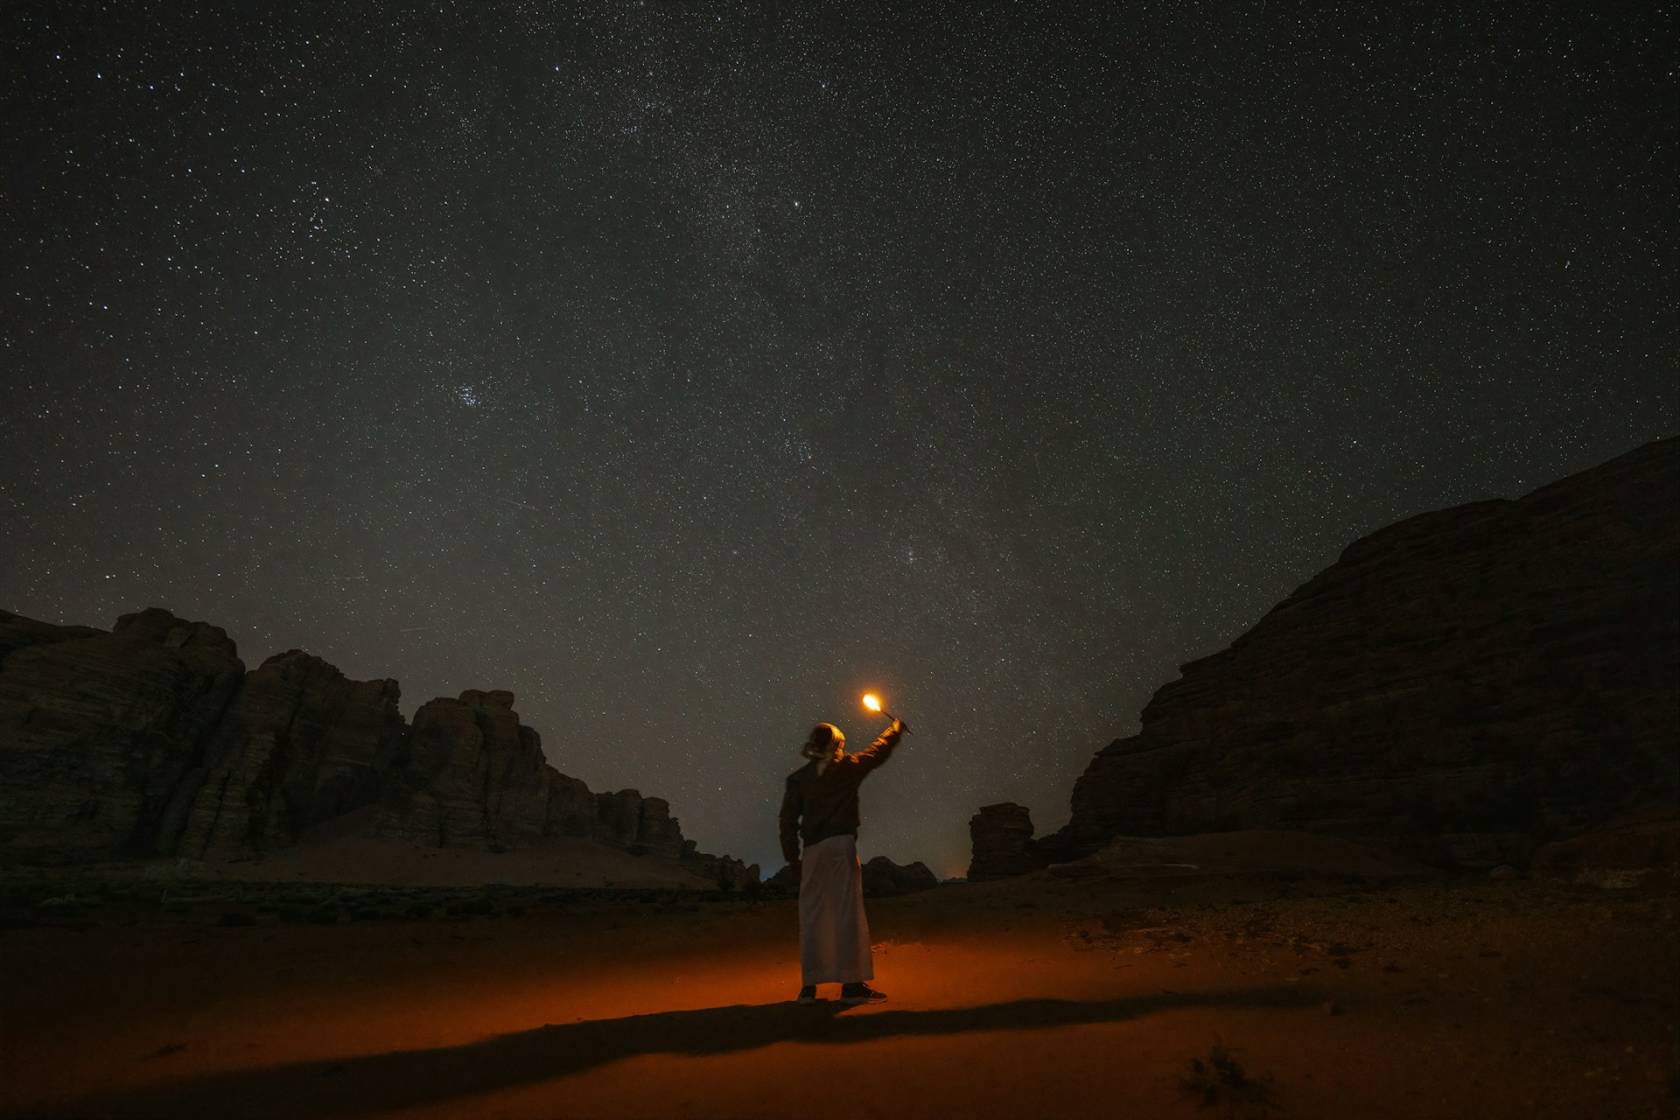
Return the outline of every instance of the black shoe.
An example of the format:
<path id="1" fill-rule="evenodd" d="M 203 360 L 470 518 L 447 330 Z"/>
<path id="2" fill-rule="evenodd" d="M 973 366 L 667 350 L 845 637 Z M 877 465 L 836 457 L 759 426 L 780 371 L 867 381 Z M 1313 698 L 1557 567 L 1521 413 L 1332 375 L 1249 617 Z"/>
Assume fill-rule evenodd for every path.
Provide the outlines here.
<path id="1" fill-rule="evenodd" d="M 841 1001 L 848 1004 L 883 1003 L 888 999 L 884 993 L 869 987 L 866 983 L 861 983 L 847 984 L 842 986 Z"/>
<path id="2" fill-rule="evenodd" d="M 798 1003 L 804 1005 L 813 1004 L 816 1000 L 816 987 L 813 985 L 808 985 L 800 989 L 797 999 Z"/>

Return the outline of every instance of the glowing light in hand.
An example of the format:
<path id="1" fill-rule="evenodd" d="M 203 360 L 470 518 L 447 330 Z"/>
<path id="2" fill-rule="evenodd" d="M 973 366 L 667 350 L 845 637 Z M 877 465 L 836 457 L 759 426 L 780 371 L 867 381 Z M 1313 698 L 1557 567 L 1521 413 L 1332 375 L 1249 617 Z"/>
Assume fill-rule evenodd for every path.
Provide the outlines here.
<path id="1" fill-rule="evenodd" d="M 879 696 L 873 693 L 865 693 L 862 697 L 862 705 L 872 712 L 884 714 L 888 719 L 892 719 L 902 733 L 908 734 L 909 730 L 899 719 L 890 712 L 884 711 L 883 705 Z"/>

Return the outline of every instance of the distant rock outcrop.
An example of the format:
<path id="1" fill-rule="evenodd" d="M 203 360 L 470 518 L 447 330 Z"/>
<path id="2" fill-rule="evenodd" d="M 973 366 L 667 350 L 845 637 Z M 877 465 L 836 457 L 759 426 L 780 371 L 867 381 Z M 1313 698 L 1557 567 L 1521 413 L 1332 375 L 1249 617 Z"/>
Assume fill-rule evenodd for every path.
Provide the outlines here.
<path id="1" fill-rule="evenodd" d="M 1141 733 L 1103 748 L 1075 784 L 1070 824 L 1016 853 L 1014 833 L 977 816 L 975 860 L 982 875 L 1082 857 L 1118 835 L 1157 836 L 1259 828 L 1323 832 L 1369 842 L 1445 865 L 1527 864 L 1537 844 L 1564 838 L 1651 800 L 1674 802 L 1680 780 L 1680 439 L 1665 439 L 1512 501 L 1486 501 L 1414 517 L 1361 539 L 1222 652 L 1184 666 L 1182 678 L 1161 688 L 1141 715 Z"/>
<path id="2" fill-rule="evenodd" d="M 1045 862 L 1033 849 L 1033 828 L 1028 809 L 1022 805 L 1006 802 L 982 807 L 969 823 L 972 855 L 968 877 L 972 882 L 1026 873 L 1043 866 Z"/>
<path id="3" fill-rule="evenodd" d="M 35 862 L 83 862 L 145 856 L 223 857 L 266 852 L 292 845 L 311 827 L 370 806 L 372 835 L 436 846 L 507 850 L 547 837 L 582 837 L 674 862 L 712 883 L 740 886 L 757 881 L 758 868 L 696 851 L 663 800 L 626 790 L 601 795 L 546 764 L 537 732 L 519 722 L 511 692 L 472 690 L 426 703 L 408 725 L 398 711 L 399 687 L 394 680 L 352 681 L 318 657 L 296 650 L 276 655 L 248 674 L 225 631 L 154 608 L 121 617 L 112 633 L 86 627 L 59 627 L 0 611 L 0 852 L 6 859 Z"/>
<path id="4" fill-rule="evenodd" d="M 931 889 L 940 885 L 936 876 L 926 865 L 918 861 L 902 867 L 884 856 L 876 856 L 862 865 L 863 892 L 868 897 L 887 897 Z M 762 884 L 765 893 L 784 895 L 798 895 L 800 882 L 790 863 L 784 866 Z"/>
<path id="5" fill-rule="evenodd" d="M 876 856 L 862 865 L 863 890 L 866 897 L 887 897 L 932 889 L 939 886 L 938 879 L 926 865 L 918 861 L 905 866 L 900 866 L 884 856 Z"/>
<path id="6" fill-rule="evenodd" d="M 747 865 L 742 861 L 729 856 L 717 856 L 695 851 L 695 841 L 685 840 L 679 863 L 691 872 L 723 889 L 736 889 L 760 882 L 760 868 L 757 864 Z"/>

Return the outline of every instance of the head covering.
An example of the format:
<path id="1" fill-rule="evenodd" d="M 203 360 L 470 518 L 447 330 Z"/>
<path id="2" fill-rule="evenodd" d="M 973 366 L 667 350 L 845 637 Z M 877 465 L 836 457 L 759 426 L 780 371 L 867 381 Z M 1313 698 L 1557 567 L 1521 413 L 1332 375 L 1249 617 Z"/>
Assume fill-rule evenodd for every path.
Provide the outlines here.
<path id="1" fill-rule="evenodd" d="M 833 723 L 818 723 L 813 728 L 801 751 L 804 756 L 810 758 L 826 758 L 831 756 L 835 745 L 843 745 L 845 740 L 843 732 Z"/>

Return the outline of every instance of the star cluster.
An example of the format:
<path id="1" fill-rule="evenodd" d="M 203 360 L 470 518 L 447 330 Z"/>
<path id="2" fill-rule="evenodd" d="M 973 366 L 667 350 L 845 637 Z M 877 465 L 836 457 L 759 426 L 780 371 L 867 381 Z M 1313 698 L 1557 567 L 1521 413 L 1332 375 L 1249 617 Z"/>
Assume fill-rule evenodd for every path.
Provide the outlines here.
<path id="1" fill-rule="evenodd" d="M 398 677 L 406 707 L 469 687 L 510 688 L 555 765 L 595 787 L 664 795 L 700 846 L 777 867 L 774 811 L 809 724 L 834 719 L 861 745 L 876 729 L 856 699 L 873 686 L 916 728 L 898 759 L 866 786 L 861 850 L 961 873 L 973 809 L 1005 798 L 1029 804 L 1041 833 L 1065 822 L 1071 781 L 1183 662 L 1222 647 L 1361 534 L 1427 508 L 1523 492 L 1676 429 L 1676 95 L 1672 15 L 1659 8 L 1218 5 L 585 3 L 484 5 L 11 2 L 0 12 L 7 204 L 0 212 L 0 517 L 0 605 L 42 619 L 100 625 L 148 604 L 225 626 L 249 662 L 302 646 L 358 677 Z"/>

